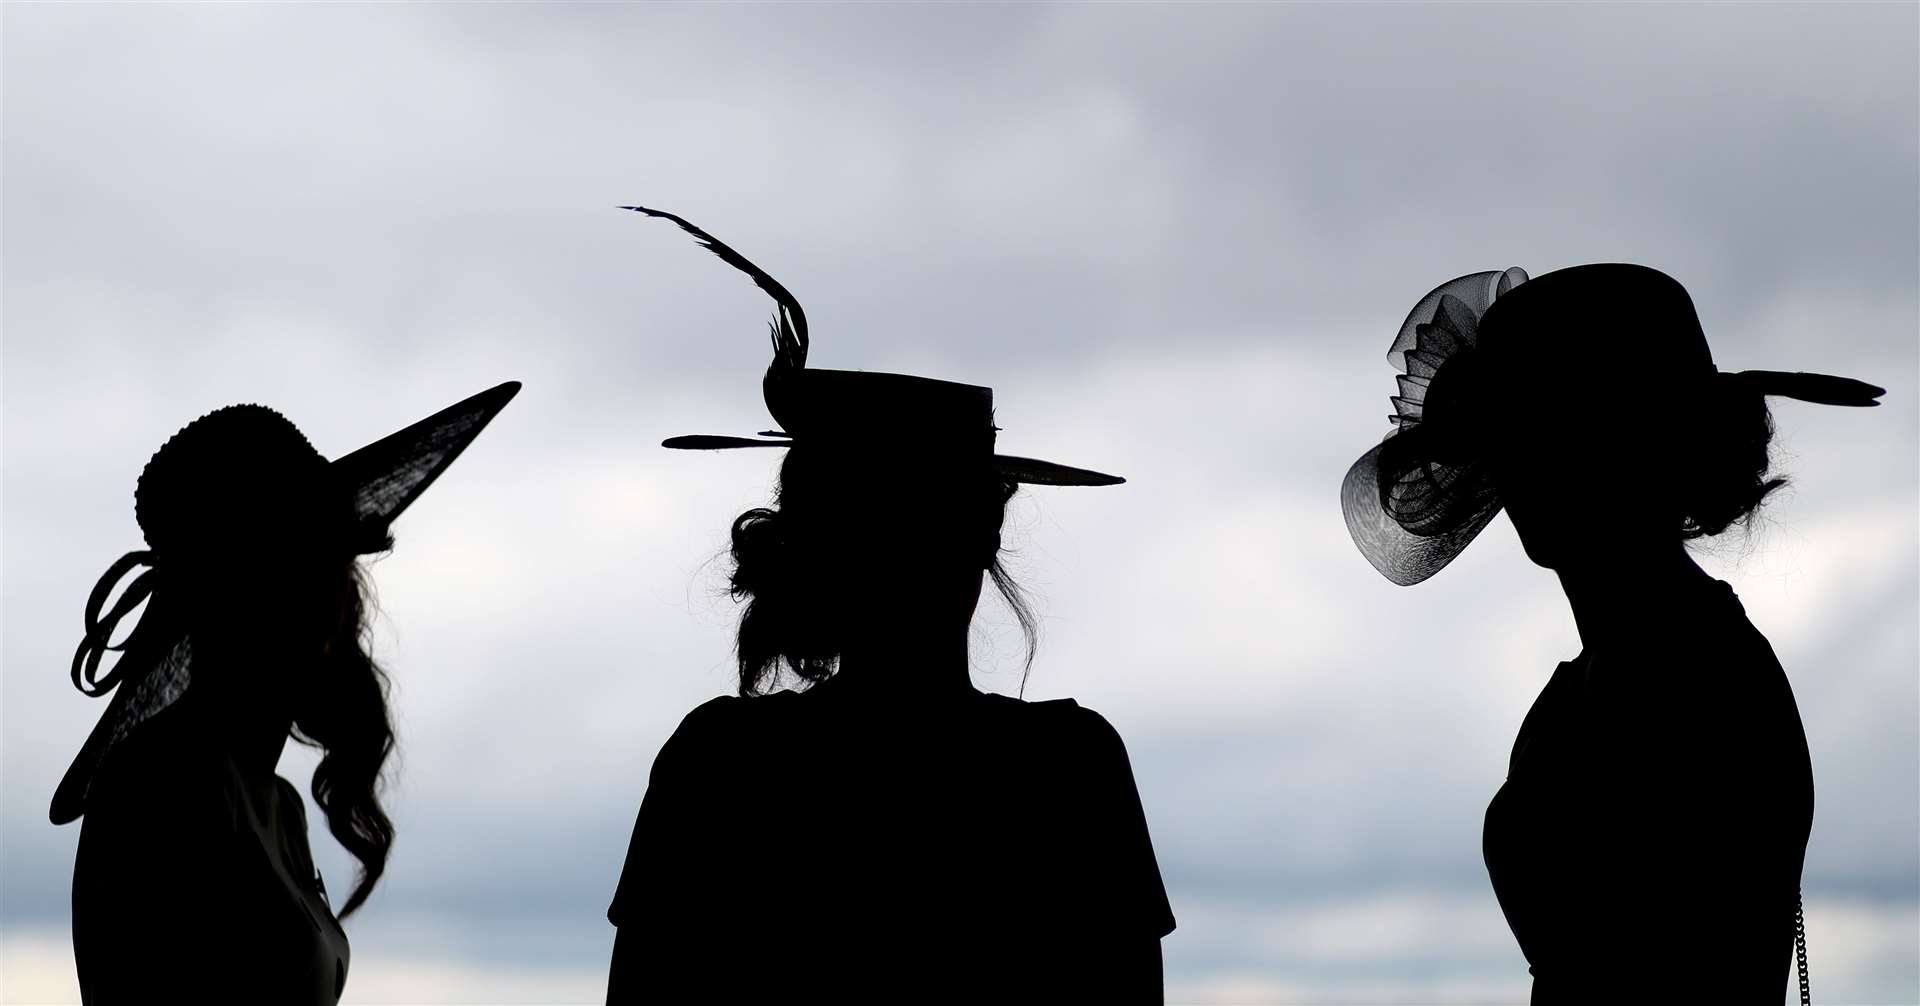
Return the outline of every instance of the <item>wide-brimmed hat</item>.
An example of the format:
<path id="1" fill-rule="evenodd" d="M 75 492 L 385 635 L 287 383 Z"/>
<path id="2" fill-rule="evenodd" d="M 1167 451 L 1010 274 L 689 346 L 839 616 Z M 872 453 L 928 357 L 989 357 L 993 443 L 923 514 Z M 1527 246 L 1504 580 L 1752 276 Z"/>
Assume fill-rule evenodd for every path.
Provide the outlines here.
<path id="1" fill-rule="evenodd" d="M 60 825 L 81 817 L 95 773 L 115 744 L 185 693 L 191 678 L 192 643 L 177 620 L 155 612 L 168 580 L 204 550 L 227 548 L 273 548 L 276 542 L 337 547 L 343 555 L 365 554 L 390 548 L 390 524 L 427 489 L 520 389 L 520 383 L 506 381 L 329 463 L 281 413 L 257 404 L 232 405 L 200 417 L 176 433 L 150 458 L 136 485 L 134 515 L 149 548 L 129 553 L 114 563 L 93 589 L 85 610 L 85 634 L 70 668 L 74 687 L 94 698 L 113 691 L 109 704 L 56 789 L 50 808 L 52 822 Z M 119 622 L 152 596 L 155 600 L 123 643 L 110 643 Z M 127 573 L 144 568 L 110 607 L 106 602 Z M 126 654 L 102 675 L 99 665 L 109 650 Z"/>
<path id="2" fill-rule="evenodd" d="M 775 355 L 761 382 L 765 404 L 779 428 L 750 437 L 715 435 L 676 436 L 662 442 L 667 448 L 707 450 L 814 445 L 870 454 L 879 472 L 886 461 L 910 450 L 959 457 L 974 455 L 988 461 L 1001 477 L 1019 483 L 1067 486 L 1099 486 L 1123 483 L 1120 477 L 1046 461 L 994 453 L 996 434 L 992 388 L 893 373 L 806 368 L 809 341 L 805 315 L 797 300 L 776 280 L 727 245 L 678 215 L 640 206 L 621 207 L 674 222 L 728 264 L 752 277 L 779 305 L 770 328 Z"/>
<path id="3" fill-rule="evenodd" d="M 1473 402 L 1493 385 L 1531 383 L 1535 400 L 1577 410 L 1604 396 L 1639 414 L 1644 426 L 1710 399 L 1713 382 L 1730 382 L 1752 393 L 1838 406 L 1874 406 L 1883 389 L 1859 381 L 1821 374 L 1760 371 L 1723 372 L 1716 368 L 1693 303 L 1682 285 L 1658 270 L 1631 264 L 1591 264 L 1559 270 L 1531 280 L 1520 268 L 1469 274 L 1440 285 L 1415 304 L 1390 346 L 1388 360 L 1400 373 L 1389 435 L 1350 466 L 1341 486 L 1342 508 L 1351 537 L 1370 563 L 1395 584 L 1410 585 L 1427 579 L 1451 562 L 1502 509 L 1502 501 L 1474 434 L 1480 427 Z M 1495 420 L 1507 422 L 1554 422 L 1553 414 L 1538 413 Z"/>

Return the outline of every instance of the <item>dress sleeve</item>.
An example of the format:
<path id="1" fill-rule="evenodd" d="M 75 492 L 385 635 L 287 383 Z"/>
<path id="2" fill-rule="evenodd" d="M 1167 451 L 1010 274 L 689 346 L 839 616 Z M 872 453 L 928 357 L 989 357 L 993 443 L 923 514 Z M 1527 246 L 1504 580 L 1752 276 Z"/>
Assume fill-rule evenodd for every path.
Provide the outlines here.
<path id="1" fill-rule="evenodd" d="M 660 900 L 670 898 L 681 888 L 704 809 L 712 801 L 701 780 L 712 771 L 704 753 L 714 747 L 708 740 L 726 717 L 726 706 L 736 700 L 721 696 L 690 711 L 656 755 L 646 792 L 636 818 L 622 872 L 607 916 L 616 927 L 640 921 Z"/>
<path id="2" fill-rule="evenodd" d="M 1175 930 L 1175 922 L 1158 865 L 1127 751 L 1119 734 L 1105 718 L 1092 710 L 1076 707 L 1086 755 L 1083 841 L 1087 849 L 1099 852 L 1089 859 L 1098 876 L 1091 878 L 1093 917 L 1110 920 L 1127 935 L 1160 938 Z"/>
<path id="3" fill-rule="evenodd" d="M 608 916 L 617 931 L 609 972 L 607 1002 L 618 1003 L 694 1001 L 701 997 L 698 991 L 724 947 L 714 939 L 713 897 L 707 888 L 728 864 L 711 863 L 718 799 L 711 782 L 720 767 L 714 759 L 727 753 L 724 731 L 734 697 L 720 697 L 692 710 L 662 747 L 655 760 Z"/>

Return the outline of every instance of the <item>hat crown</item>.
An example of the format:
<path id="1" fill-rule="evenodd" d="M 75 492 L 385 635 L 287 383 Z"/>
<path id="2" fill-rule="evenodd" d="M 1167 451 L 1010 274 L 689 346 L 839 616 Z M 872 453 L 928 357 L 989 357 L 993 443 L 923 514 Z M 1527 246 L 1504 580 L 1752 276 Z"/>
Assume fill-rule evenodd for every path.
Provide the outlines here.
<path id="1" fill-rule="evenodd" d="M 911 375 L 861 371 L 806 369 L 770 373 L 764 383 L 765 399 L 774 418 L 796 443 L 868 442 L 887 437 L 906 439 L 928 446 L 946 445 L 959 449 L 990 449 L 994 441 L 992 390 L 988 388 Z"/>
<path id="2" fill-rule="evenodd" d="M 1491 304 L 1480 321 L 1480 350 L 1511 381 L 1552 381 L 1562 392 L 1604 384 L 1615 391 L 1696 381 L 1711 375 L 1716 366 L 1692 299 L 1681 283 L 1657 269 L 1636 264 L 1597 263 L 1556 270 L 1530 280 Z"/>
<path id="3" fill-rule="evenodd" d="M 273 409 L 255 404 L 226 406 L 203 415 L 176 432 L 147 462 L 135 486 L 135 518 L 148 545 L 156 551 L 203 545 L 238 523 L 270 521 L 294 509 L 311 508 L 329 495 L 328 463 L 291 421 Z"/>

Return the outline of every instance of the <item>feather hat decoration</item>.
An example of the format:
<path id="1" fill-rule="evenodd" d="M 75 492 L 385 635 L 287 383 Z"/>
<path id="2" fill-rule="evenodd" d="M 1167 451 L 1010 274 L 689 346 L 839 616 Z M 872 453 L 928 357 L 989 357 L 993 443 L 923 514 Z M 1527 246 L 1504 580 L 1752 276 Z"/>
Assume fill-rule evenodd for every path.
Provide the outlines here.
<path id="1" fill-rule="evenodd" d="M 753 437 L 694 435 L 671 437 L 662 442 L 667 448 L 713 450 L 758 447 L 785 447 L 814 443 L 874 451 L 876 455 L 909 447 L 957 455 L 984 454 L 1000 474 L 1011 481 L 1030 484 L 1099 486 L 1123 483 L 1123 478 L 1052 462 L 994 453 L 995 433 L 992 389 L 910 375 L 863 371 L 827 370 L 806 367 L 810 340 L 805 313 L 797 299 L 777 280 L 725 243 L 678 215 L 642 206 L 620 207 L 675 223 L 728 264 L 749 276 L 776 301 L 776 313 L 769 326 L 774 355 L 763 379 L 763 398 L 778 428 Z"/>

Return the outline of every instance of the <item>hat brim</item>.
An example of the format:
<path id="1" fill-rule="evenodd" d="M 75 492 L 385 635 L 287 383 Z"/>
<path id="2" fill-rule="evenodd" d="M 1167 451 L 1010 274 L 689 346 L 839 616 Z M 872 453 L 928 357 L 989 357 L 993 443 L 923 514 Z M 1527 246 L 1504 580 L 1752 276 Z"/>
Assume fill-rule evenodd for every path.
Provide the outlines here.
<path id="1" fill-rule="evenodd" d="M 362 551 L 378 551 L 391 523 L 437 479 L 520 390 L 520 381 L 507 381 L 468 398 L 333 461 L 332 468 L 352 492 L 355 517 L 370 540 L 362 546 Z"/>
<path id="2" fill-rule="evenodd" d="M 50 802 L 49 817 L 54 825 L 64 825 L 83 816 L 89 789 L 108 752 L 142 723 L 177 700 L 190 682 L 189 664 L 190 648 L 182 636 L 163 646 L 158 659 L 128 675 L 114 690 L 106 707 L 60 781 Z"/>
<path id="3" fill-rule="evenodd" d="M 1488 486 L 1484 473 L 1473 466 L 1450 469 L 1444 491 L 1458 502 L 1454 515 L 1432 534 L 1414 534 L 1389 514 L 1383 501 L 1383 466 L 1393 467 L 1388 477 L 1400 478 L 1399 471 L 1418 469 L 1423 477 L 1431 477 L 1436 466 L 1420 457 L 1396 462 L 1385 458 L 1394 440 L 1408 435 L 1404 432 L 1392 435 L 1361 456 L 1348 470 L 1341 484 L 1342 511 L 1352 539 L 1372 566 L 1395 585 L 1408 586 L 1427 580 L 1451 563 L 1484 529 L 1503 508 L 1497 496 L 1488 489 L 1478 492 L 1461 491 L 1459 486 Z"/>
<path id="4" fill-rule="evenodd" d="M 1126 480 L 1122 477 L 1043 460 L 996 454 L 992 458 L 995 470 L 1011 481 L 1022 484 L 1061 486 L 1106 486 L 1123 484 Z M 792 438 L 762 439 L 717 435 L 688 435 L 669 438 L 662 442 L 663 447 L 686 450 L 721 450 L 768 447 L 792 447 Z"/>

